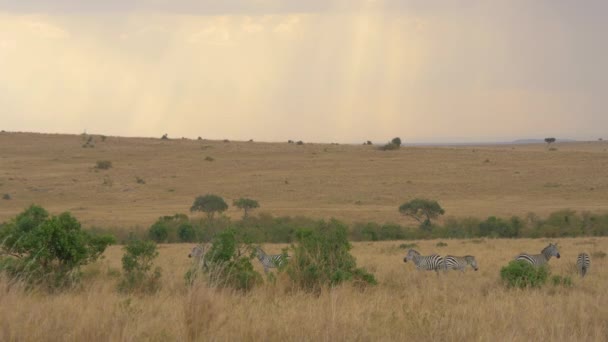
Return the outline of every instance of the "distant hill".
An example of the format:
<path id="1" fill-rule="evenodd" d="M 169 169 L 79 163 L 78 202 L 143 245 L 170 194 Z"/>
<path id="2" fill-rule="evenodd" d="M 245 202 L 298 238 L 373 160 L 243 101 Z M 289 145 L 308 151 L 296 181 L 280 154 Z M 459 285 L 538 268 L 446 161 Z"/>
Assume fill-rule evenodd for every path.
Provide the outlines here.
<path id="1" fill-rule="evenodd" d="M 544 139 L 520 139 L 512 141 L 512 144 L 528 144 L 545 143 Z M 571 139 L 562 139 L 556 138 L 556 142 L 574 142 L 577 140 Z"/>

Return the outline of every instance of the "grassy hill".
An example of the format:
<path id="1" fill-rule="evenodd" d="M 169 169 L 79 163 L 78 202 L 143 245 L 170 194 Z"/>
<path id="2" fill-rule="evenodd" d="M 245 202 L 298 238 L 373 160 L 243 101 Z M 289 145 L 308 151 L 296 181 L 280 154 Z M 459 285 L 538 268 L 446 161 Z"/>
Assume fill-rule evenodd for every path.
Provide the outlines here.
<path id="1" fill-rule="evenodd" d="M 557 150 L 551 151 L 543 144 L 515 145 L 405 147 L 397 151 L 380 151 L 374 146 L 355 145 L 274 143 L 114 137 L 93 136 L 2 132 L 0 136 L 0 195 L 9 194 L 10 200 L 0 200 L 0 222 L 9 219 L 32 203 L 40 204 L 52 212 L 69 210 L 86 225 L 117 226 L 150 225 L 158 216 L 187 212 L 196 196 L 208 193 L 218 194 L 231 204 L 233 199 L 248 197 L 258 200 L 262 211 L 277 215 L 300 215 L 322 218 L 334 217 L 346 221 L 408 222 L 396 210 L 400 204 L 415 197 L 425 197 L 438 200 L 446 210 L 446 216 L 497 216 L 524 215 L 530 211 L 542 215 L 561 209 L 608 211 L 608 142 L 569 142 L 552 144 Z M 106 170 L 96 168 L 97 161 L 111 161 L 112 167 Z M 226 214 L 236 217 L 242 213 L 232 207 Z M 91 136 L 93 147 L 83 147 Z"/>

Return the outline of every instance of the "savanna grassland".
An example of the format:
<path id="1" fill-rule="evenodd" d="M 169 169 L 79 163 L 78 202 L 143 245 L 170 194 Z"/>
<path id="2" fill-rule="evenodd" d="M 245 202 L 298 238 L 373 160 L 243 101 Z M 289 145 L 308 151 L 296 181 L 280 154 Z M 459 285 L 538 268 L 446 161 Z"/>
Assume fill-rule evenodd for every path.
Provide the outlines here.
<path id="1" fill-rule="evenodd" d="M 375 146 L 351 145 L 232 142 L 197 140 L 107 137 L 105 141 L 98 135 L 93 136 L 93 148 L 83 147 L 88 137 L 77 135 L 59 135 L 0 132 L 0 194 L 9 194 L 12 200 L 0 200 L 0 222 L 15 216 L 30 204 L 36 203 L 55 213 L 69 210 L 86 226 L 119 227 L 140 225 L 148 228 L 159 216 L 187 212 L 196 196 L 211 193 L 222 196 L 228 203 L 243 196 L 258 200 L 262 211 L 278 216 L 284 215 L 326 218 L 334 217 L 343 221 L 408 222 L 396 211 L 399 205 L 416 197 L 425 197 L 439 201 L 448 216 L 484 218 L 493 215 L 505 217 L 533 212 L 541 216 L 563 209 L 608 212 L 608 142 L 555 143 L 551 152 L 545 144 L 483 146 L 405 147 L 396 151 L 378 151 Z M 96 161 L 110 161 L 113 166 L 107 170 L 95 169 Z M 230 208 L 226 214 L 235 217 L 242 215 L 236 208 Z"/>
<path id="2" fill-rule="evenodd" d="M 267 282 L 246 294 L 210 288 L 201 283 L 189 288 L 183 279 L 192 262 L 187 256 L 193 244 L 160 245 L 156 264 L 162 268 L 161 289 L 153 295 L 127 295 L 117 292 L 121 269 L 122 246 L 111 246 L 103 259 L 85 267 L 81 286 L 58 294 L 29 291 L 0 278 L 0 341 L 260 341 L 354 341 L 410 341 L 608 341 L 608 305 L 606 261 L 608 237 L 587 237 L 583 238 L 442 240 L 447 246 L 437 247 L 439 240 L 368 242 L 354 242 L 352 252 L 359 265 L 374 273 L 379 284 L 362 289 L 346 283 L 317 295 L 293 290 L 288 276 L 279 274 L 275 283 Z M 246 196 L 260 201 L 261 211 L 277 215 L 300 215 L 319 218 L 335 217 L 343 221 L 407 222 L 396 210 L 400 204 L 417 196 L 438 200 L 446 211 L 446 216 L 473 217 L 524 215 L 530 211 L 542 216 L 561 209 L 598 212 L 608 212 L 608 142 L 553 143 L 554 151 L 541 144 L 525 145 L 410 147 L 384 153 L 371 146 L 355 145 L 263 143 L 107 137 L 93 136 L 94 147 L 82 147 L 88 136 L 17 133 L 0 133 L 0 194 L 9 194 L 11 199 L 0 199 L 0 222 L 11 219 L 33 202 L 41 205 L 54 214 L 68 210 L 87 227 L 147 227 L 160 216 L 187 212 L 196 196 L 214 192 L 228 201 Z M 499 270 L 520 252 L 537 253 L 550 242 L 558 242 L 562 258 L 549 261 L 552 274 L 572 277 L 573 287 L 548 285 L 538 289 L 515 290 L 505 288 L 500 280 Z M 476 255 L 480 271 L 440 273 L 416 271 L 413 264 L 402 262 L 407 250 L 399 246 L 413 243 L 422 254 Z M 575 256 L 584 250 L 592 255 L 592 268 L 583 280 L 574 273 Z M 287 245 L 263 245 L 268 253 L 278 252 Z M 113 166 L 106 170 L 95 168 L 96 162 L 108 160 Z M 242 213 L 232 207 L 226 214 L 238 218 Z M 255 259 L 256 270 L 264 272 Z"/>
<path id="3" fill-rule="evenodd" d="M 0 298 L 0 341 L 37 341 L 41 340 L 68 341 L 186 341 L 190 340 L 233 341 L 288 341 L 292 340 L 319 341 L 388 340 L 449 341 L 605 341 L 608 337 L 608 294 L 605 290 L 608 279 L 605 258 L 594 258 L 590 273 L 583 279 L 575 275 L 574 262 L 578 251 L 586 251 L 592 254 L 608 250 L 608 238 L 553 239 L 558 242 L 562 258 L 550 260 L 552 274 L 573 277 L 573 287 L 547 285 L 540 289 L 508 290 L 500 282 L 499 269 L 521 251 L 539 252 L 549 241 L 544 239 L 496 240 L 443 240 L 449 245 L 436 248 L 437 241 L 415 241 L 421 252 L 459 255 L 475 254 L 479 263 L 479 271 L 468 270 L 463 274 L 456 271 L 437 275 L 433 272 L 416 271 L 413 264 L 402 262 L 406 250 L 399 248 L 400 242 L 355 243 L 352 251 L 360 265 L 374 272 L 380 284 L 362 290 L 347 284 L 322 292 L 320 296 L 301 292 L 290 292 L 289 280 L 280 274 L 275 284 L 267 283 L 245 295 L 201 286 L 185 287 L 183 275 L 191 264 L 187 256 L 192 244 L 161 245 L 157 264 L 163 268 L 162 289 L 157 294 L 146 296 L 119 295 L 116 290 L 118 279 L 115 274 L 120 267 L 121 249 L 117 246 L 109 248 L 105 259 L 86 268 L 82 289 L 56 295 L 28 293 L 0 282 L 3 294 Z M 278 252 L 283 245 L 265 245 L 267 252 Z M 262 272 L 260 265 L 256 262 L 255 267 Z"/>

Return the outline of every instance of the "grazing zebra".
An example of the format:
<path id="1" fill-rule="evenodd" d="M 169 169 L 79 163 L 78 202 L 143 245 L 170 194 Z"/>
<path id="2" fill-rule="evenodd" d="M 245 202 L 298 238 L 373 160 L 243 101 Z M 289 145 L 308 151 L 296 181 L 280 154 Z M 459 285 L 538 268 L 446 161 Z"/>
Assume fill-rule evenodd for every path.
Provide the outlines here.
<path id="1" fill-rule="evenodd" d="M 199 244 L 192 248 L 191 253 L 187 256 L 190 258 L 194 258 L 195 261 L 201 266 L 205 269 L 207 269 L 208 265 L 207 261 L 205 257 L 206 253 L 208 252 L 210 248 L 209 244 Z"/>
<path id="2" fill-rule="evenodd" d="M 536 267 L 542 266 L 546 264 L 552 256 L 556 256 L 559 260 L 560 254 L 557 247 L 557 244 L 550 244 L 542 250 L 540 254 L 531 255 L 529 254 L 523 253 L 515 257 L 515 260 L 523 260 L 531 264 Z"/>
<path id="3" fill-rule="evenodd" d="M 586 253 L 580 253 L 577 258 L 576 265 L 578 271 L 581 275 L 583 277 L 585 276 L 590 267 L 591 261 L 590 256 Z"/>
<path id="4" fill-rule="evenodd" d="M 408 260 L 412 260 L 416 266 L 417 270 L 432 270 L 437 271 L 442 268 L 443 264 L 443 258 L 436 254 L 431 255 L 427 256 L 421 256 L 420 253 L 412 249 L 410 249 L 407 254 L 402 261 L 407 262 Z"/>
<path id="5" fill-rule="evenodd" d="M 261 247 L 257 246 L 256 249 L 256 255 L 261 264 L 263 265 L 265 273 L 268 273 L 268 269 L 273 268 L 279 267 L 285 263 L 286 263 L 289 257 L 283 254 L 269 255 L 264 252 Z"/>
<path id="6" fill-rule="evenodd" d="M 478 267 L 477 262 L 474 256 L 469 255 L 462 257 L 448 255 L 448 256 L 444 257 L 444 266 L 446 271 L 451 269 L 455 270 L 459 270 L 462 272 L 464 272 L 467 265 L 469 265 L 476 271 L 478 271 Z"/>

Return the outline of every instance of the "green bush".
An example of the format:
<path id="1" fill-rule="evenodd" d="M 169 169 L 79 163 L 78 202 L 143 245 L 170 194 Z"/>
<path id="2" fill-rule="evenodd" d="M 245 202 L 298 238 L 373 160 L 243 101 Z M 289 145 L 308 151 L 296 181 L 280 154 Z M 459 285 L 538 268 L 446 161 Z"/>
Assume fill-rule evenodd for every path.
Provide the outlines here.
<path id="1" fill-rule="evenodd" d="M 540 287 L 545 284 L 549 274 L 549 270 L 547 266 L 536 267 L 529 263 L 523 260 L 515 261 L 516 260 L 510 262 L 507 266 L 502 267 L 500 272 L 501 278 L 506 286 L 510 288 L 516 287 L 517 288 Z"/>
<path id="2" fill-rule="evenodd" d="M 555 275 L 551 277 L 551 283 L 555 286 L 573 287 L 573 282 L 571 277 L 567 276 L 563 277 L 559 275 Z"/>
<path id="3" fill-rule="evenodd" d="M 29 285 L 40 285 L 49 290 L 55 290 L 71 286 L 78 282 L 81 274 L 80 267 L 98 259 L 109 245 L 115 242 L 113 236 L 97 236 L 82 230 L 79 222 L 67 212 L 56 216 L 49 216 L 48 212 L 40 206 L 32 205 L 10 222 L 1 226 L 0 233 L 0 253 L 7 256 L 0 259 L 0 270 L 6 272 L 10 278 L 24 281 Z"/>
<path id="4" fill-rule="evenodd" d="M 160 289 L 161 268 L 154 267 L 153 261 L 158 255 L 156 244 L 152 241 L 140 240 L 131 240 L 123 249 L 125 253 L 122 258 L 123 278 L 118 286 L 119 291 L 127 293 L 154 293 Z"/>
<path id="5" fill-rule="evenodd" d="M 194 242 L 196 239 L 196 232 L 194 228 L 191 223 L 187 222 L 181 224 L 178 228 L 178 236 L 180 241 L 183 242 Z"/>
<path id="6" fill-rule="evenodd" d="M 205 257 L 208 262 L 208 266 L 206 270 L 210 284 L 217 287 L 229 287 L 241 291 L 249 291 L 262 282 L 262 276 L 256 271 L 255 271 L 251 262 L 253 255 L 247 255 L 243 252 L 251 248 L 237 240 L 237 235 L 235 229 L 226 229 L 216 235 L 212 242 L 212 245 Z M 196 278 L 197 274 L 200 270 L 189 270 L 186 276 L 186 281 L 190 283 Z"/>
<path id="7" fill-rule="evenodd" d="M 444 247 L 448 246 L 448 244 L 444 242 L 438 242 L 436 245 L 436 247 Z"/>
<path id="8" fill-rule="evenodd" d="M 158 243 L 160 243 L 167 242 L 169 234 L 169 228 L 168 224 L 161 219 L 153 224 L 150 228 L 148 234 L 150 239 Z"/>
<path id="9" fill-rule="evenodd" d="M 362 269 L 356 267 L 356 260 L 349 252 L 352 247 L 347 238 L 347 227 L 334 219 L 328 223 L 321 221 L 319 229 L 314 230 L 306 229 L 298 231 L 297 235 L 298 243 L 293 248 L 293 258 L 287 266 L 287 272 L 297 288 L 306 291 L 318 293 L 323 286 L 334 286 L 346 281 L 356 281 L 359 285 L 376 284 L 374 276 Z"/>
<path id="10" fill-rule="evenodd" d="M 400 244 L 399 247 L 401 249 L 413 249 L 418 248 L 418 245 L 415 243 L 406 243 L 404 244 Z"/>

